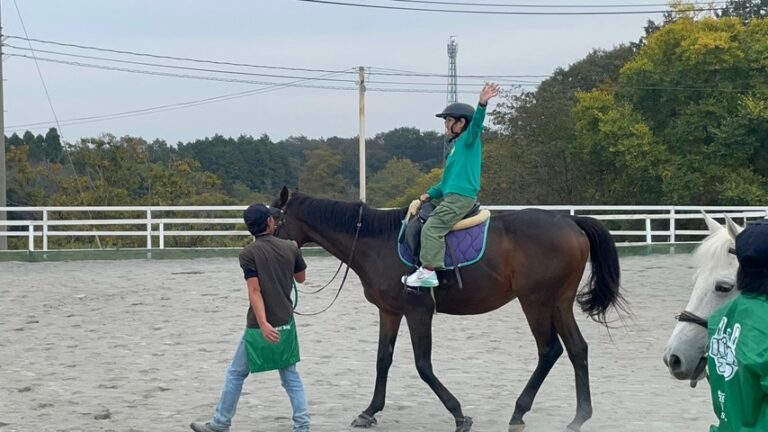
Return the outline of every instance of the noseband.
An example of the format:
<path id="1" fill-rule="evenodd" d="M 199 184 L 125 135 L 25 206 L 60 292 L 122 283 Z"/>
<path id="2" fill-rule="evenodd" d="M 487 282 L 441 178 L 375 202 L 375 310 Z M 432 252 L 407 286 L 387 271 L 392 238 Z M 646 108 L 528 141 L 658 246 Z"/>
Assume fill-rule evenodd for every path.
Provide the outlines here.
<path id="1" fill-rule="evenodd" d="M 705 329 L 709 328 L 707 323 L 708 323 L 707 319 L 701 317 L 693 313 L 684 310 L 680 314 L 675 317 L 679 322 L 689 322 L 701 326 Z"/>

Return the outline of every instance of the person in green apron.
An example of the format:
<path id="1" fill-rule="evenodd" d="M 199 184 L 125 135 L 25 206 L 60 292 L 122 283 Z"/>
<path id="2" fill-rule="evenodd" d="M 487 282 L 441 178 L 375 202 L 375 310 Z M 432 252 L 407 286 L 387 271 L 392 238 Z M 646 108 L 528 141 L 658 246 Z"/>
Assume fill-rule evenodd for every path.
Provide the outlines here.
<path id="1" fill-rule="evenodd" d="M 254 236 L 254 240 L 240 252 L 239 259 L 247 286 L 249 301 L 246 330 L 238 345 L 226 375 L 224 387 L 213 418 L 207 423 L 194 422 L 190 426 L 194 432 L 229 432 L 245 378 L 251 373 L 278 369 L 282 384 L 288 395 L 293 411 L 293 432 L 308 432 L 310 424 L 307 401 L 303 384 L 295 364 L 300 360 L 296 327 L 293 317 L 293 304 L 290 297 L 294 280 L 301 283 L 305 280 L 306 265 L 296 244 L 290 241 L 276 238 L 273 234 L 276 226 L 274 216 L 278 211 L 255 203 L 246 209 L 243 216 L 248 229 Z"/>
<path id="2" fill-rule="evenodd" d="M 477 108 L 461 103 L 450 104 L 436 116 L 444 119 L 447 141 L 453 146 L 447 158 L 441 180 L 421 195 L 420 200 L 426 202 L 432 199 L 442 199 L 425 224 L 421 233 L 420 267 L 411 275 L 401 278 L 406 285 L 414 287 L 436 287 L 439 283 L 434 270 L 445 268 L 444 258 L 446 249 L 445 237 L 455 224 L 462 220 L 473 207 L 477 200 L 481 181 L 482 151 L 481 135 L 488 101 L 499 93 L 500 87 L 492 82 L 485 85 L 481 91 Z"/>
<path id="3" fill-rule="evenodd" d="M 764 220 L 749 226 L 737 236 L 735 252 L 739 263 L 736 288 L 742 293 L 713 314 L 708 321 L 708 359 L 707 364 L 714 411 L 718 418 L 718 426 L 712 425 L 709 432 L 749 432 L 768 431 L 768 221 Z"/>

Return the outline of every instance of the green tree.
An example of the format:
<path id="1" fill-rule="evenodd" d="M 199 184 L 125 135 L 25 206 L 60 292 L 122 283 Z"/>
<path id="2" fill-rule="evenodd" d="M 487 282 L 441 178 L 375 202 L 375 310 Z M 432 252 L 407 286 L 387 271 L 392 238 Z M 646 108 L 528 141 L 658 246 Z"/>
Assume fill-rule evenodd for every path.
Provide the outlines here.
<path id="1" fill-rule="evenodd" d="M 201 164 L 201 168 L 216 175 L 222 180 L 224 189 L 230 192 L 237 184 L 242 184 L 254 191 L 271 194 L 276 193 L 283 185 L 294 186 L 297 182 L 296 173 L 292 171 L 287 154 L 272 142 L 266 134 L 256 139 L 250 136 L 241 136 L 236 139 L 215 135 L 214 137 L 179 145 L 176 152 L 180 158 L 197 160 Z"/>
<path id="2" fill-rule="evenodd" d="M 46 134 L 43 141 L 44 157 L 45 161 L 52 162 L 58 162 L 62 155 L 63 149 L 60 136 L 56 128 L 50 128 Z"/>
<path id="3" fill-rule="evenodd" d="M 418 165 L 407 159 L 403 159 L 393 158 L 367 182 L 367 200 L 369 204 L 375 207 L 383 207 L 388 203 L 408 189 L 411 184 L 423 175 Z"/>
<path id="4" fill-rule="evenodd" d="M 374 171 L 380 169 L 392 158 L 408 159 L 422 166 L 423 169 L 430 170 L 442 165 L 444 137 L 436 132 L 432 131 L 423 132 L 418 129 L 410 127 L 402 127 L 378 134 L 371 140 L 369 145 L 373 152 L 368 167 Z M 441 126 L 440 122 L 436 122 L 435 126 Z"/>
<path id="5" fill-rule="evenodd" d="M 684 198 L 689 204 L 718 204 L 725 184 L 734 182 L 733 173 L 743 173 L 743 182 L 752 182 L 756 178 L 742 170 L 755 171 L 755 161 L 766 159 L 768 124 L 765 119 L 765 101 L 768 89 L 762 77 L 768 68 L 768 21 L 756 20 L 745 23 L 735 18 L 712 19 L 706 18 L 701 20 L 681 19 L 667 25 L 649 38 L 647 44 L 622 71 L 618 97 L 632 106 L 667 150 L 670 163 L 666 168 L 664 189 L 668 200 Z M 744 200 L 741 204 L 757 203 Z"/>
<path id="6" fill-rule="evenodd" d="M 745 23 L 754 19 L 762 19 L 768 17 L 768 0 L 730 0 L 718 14 L 721 17 L 734 17 L 740 19 Z"/>
<path id="7" fill-rule="evenodd" d="M 492 114 L 493 121 L 498 127 L 498 134 L 495 138 L 489 139 L 484 159 L 484 177 L 480 195 L 483 202 L 540 204 L 552 204 L 584 202 L 581 169 L 572 159 L 569 149 L 576 140 L 573 110 L 577 103 L 576 93 L 597 88 L 614 88 L 621 68 L 634 56 L 635 48 L 628 46 L 620 46 L 608 51 L 596 50 L 566 69 L 559 68 L 534 91 L 525 91 L 521 93 L 508 93 L 503 101 Z"/>
<path id="8" fill-rule="evenodd" d="M 60 172 L 60 167 L 54 166 L 47 169 L 40 165 L 30 163 L 28 155 L 29 147 L 25 145 L 10 147 L 6 155 L 7 171 L 7 198 L 10 203 L 15 206 L 37 206 L 44 205 L 47 190 L 50 188 L 50 178 Z"/>
<path id="9" fill-rule="evenodd" d="M 303 192 L 317 197 L 334 198 L 343 198 L 347 190 L 344 180 L 340 173 L 342 161 L 342 156 L 324 148 L 319 148 L 315 150 L 308 150 L 306 153 L 306 162 L 299 176 L 299 190 Z"/>
<path id="10" fill-rule="evenodd" d="M 768 89 L 762 77 L 768 68 L 768 21 L 756 20 L 745 23 L 736 18 L 704 19 L 679 18 L 652 34 L 634 58 L 622 68 L 617 86 L 582 95 L 574 112 L 577 122 L 578 139 L 573 153 L 579 156 L 586 173 L 598 181 L 589 188 L 593 200 L 604 202 L 621 198 L 615 194 L 623 188 L 630 203 L 663 202 L 709 205 L 720 204 L 760 204 L 768 201 L 764 186 L 768 155 L 768 112 L 765 101 Z"/>
<path id="11" fill-rule="evenodd" d="M 596 203 L 629 204 L 649 204 L 659 202 L 662 197 L 661 178 L 661 168 L 665 160 L 665 149 L 656 142 L 650 130 L 641 117 L 627 103 L 617 103 L 612 93 L 596 90 L 579 95 L 579 103 L 574 113 L 576 120 L 576 140 L 570 150 L 574 159 L 581 168 L 588 201 Z"/>
<path id="12" fill-rule="evenodd" d="M 24 143 L 23 139 L 16 133 L 14 133 L 9 137 L 6 136 L 6 147 L 7 149 L 11 147 L 19 147 L 25 144 Z"/>
<path id="13" fill-rule="evenodd" d="M 28 146 L 28 157 L 30 161 L 36 162 L 40 162 L 45 160 L 45 156 L 44 139 L 41 135 L 36 136 L 30 131 L 26 131 L 23 136 L 22 140 L 24 145 Z"/>
<path id="14" fill-rule="evenodd" d="M 424 174 L 413 183 L 411 187 L 410 187 L 401 194 L 386 204 L 386 207 L 400 207 L 409 205 L 414 200 L 419 198 L 423 194 L 432 186 L 436 184 L 441 180 L 443 170 L 440 168 L 436 168 Z"/>

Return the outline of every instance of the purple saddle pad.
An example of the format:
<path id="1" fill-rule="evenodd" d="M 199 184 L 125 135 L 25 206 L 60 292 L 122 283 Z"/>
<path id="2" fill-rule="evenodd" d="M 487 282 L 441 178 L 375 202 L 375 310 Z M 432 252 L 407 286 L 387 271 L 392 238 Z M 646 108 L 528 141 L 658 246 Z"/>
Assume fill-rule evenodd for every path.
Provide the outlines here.
<path id="1" fill-rule="evenodd" d="M 481 224 L 462 230 L 449 232 L 446 237 L 447 249 L 446 247 L 445 260 L 446 268 L 451 269 L 457 266 L 462 267 L 472 264 L 482 259 L 485 251 L 487 234 L 490 219 Z M 415 260 L 412 253 L 406 244 L 403 243 L 398 245 L 398 251 L 400 258 L 406 265 L 415 266 Z M 455 262 L 448 248 L 451 248 L 456 259 Z M 405 223 L 402 228 L 405 229 Z"/>

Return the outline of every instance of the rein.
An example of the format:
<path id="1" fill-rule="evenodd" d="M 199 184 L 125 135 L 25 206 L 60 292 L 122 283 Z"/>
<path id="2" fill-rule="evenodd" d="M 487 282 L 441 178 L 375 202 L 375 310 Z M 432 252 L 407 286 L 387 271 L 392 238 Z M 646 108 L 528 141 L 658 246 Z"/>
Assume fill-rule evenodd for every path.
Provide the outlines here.
<path id="1" fill-rule="evenodd" d="M 675 317 L 679 322 L 687 322 L 695 324 L 701 326 L 706 329 L 708 329 L 707 320 L 695 314 L 685 310 Z"/>
<path id="2" fill-rule="evenodd" d="M 311 316 L 318 315 L 330 309 L 339 297 L 347 278 L 350 269 L 350 265 L 354 255 L 362 224 L 363 208 L 364 204 L 361 202 L 359 209 L 358 218 L 356 226 L 356 232 L 353 241 L 349 257 L 346 263 L 346 269 L 342 278 L 342 280 L 336 294 L 330 304 L 320 311 L 311 313 L 301 313 L 294 310 L 295 314 L 303 316 Z M 308 294 L 314 294 L 318 293 L 326 288 L 335 280 L 344 264 L 342 260 L 337 270 L 329 282 L 317 290 L 308 292 L 300 291 L 301 293 Z M 285 225 L 285 214 L 281 210 L 281 216 L 276 229 L 275 236 L 279 233 L 280 228 Z"/>

